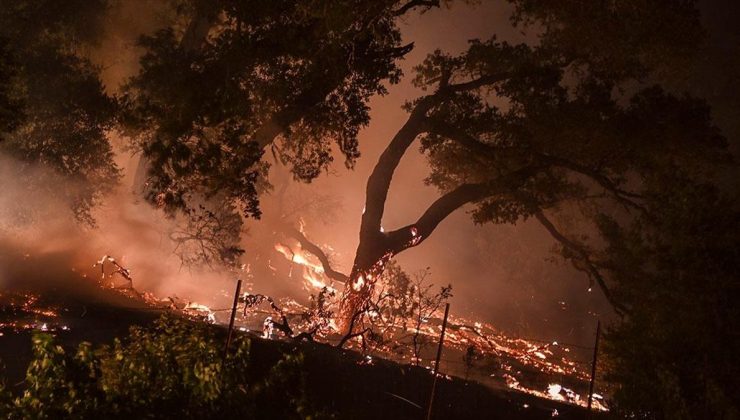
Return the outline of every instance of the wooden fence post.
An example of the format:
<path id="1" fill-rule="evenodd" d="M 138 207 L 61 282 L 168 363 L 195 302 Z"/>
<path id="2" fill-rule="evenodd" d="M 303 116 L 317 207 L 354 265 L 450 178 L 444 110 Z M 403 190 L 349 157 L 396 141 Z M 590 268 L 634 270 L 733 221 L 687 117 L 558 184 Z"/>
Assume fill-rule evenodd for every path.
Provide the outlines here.
<path id="1" fill-rule="evenodd" d="M 446 303 L 445 312 L 438 347 L 435 363 L 434 370 L 434 376 L 429 402 L 427 416 L 427 420 L 430 420 L 431 418 L 436 387 L 440 361 L 442 352 L 445 333 L 448 317 L 450 305 L 449 303 Z"/>
<path id="2" fill-rule="evenodd" d="M 232 338 L 233 331 L 233 327 L 235 322 L 235 317 L 242 283 L 242 279 L 238 279 L 232 308 L 228 330 L 226 343 L 224 351 L 224 360 L 226 359 Z"/>

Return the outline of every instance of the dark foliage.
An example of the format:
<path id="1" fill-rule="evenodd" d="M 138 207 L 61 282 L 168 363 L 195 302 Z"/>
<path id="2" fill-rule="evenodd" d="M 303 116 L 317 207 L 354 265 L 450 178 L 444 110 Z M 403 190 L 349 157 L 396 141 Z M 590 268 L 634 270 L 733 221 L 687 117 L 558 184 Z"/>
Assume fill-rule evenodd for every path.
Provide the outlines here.
<path id="1" fill-rule="evenodd" d="M 345 157 L 349 167 L 359 155 L 357 133 L 369 120 L 367 102 L 372 95 L 386 93 L 384 83 L 397 81 L 401 73 L 395 62 L 411 48 L 400 46 L 400 33 L 395 23 L 394 2 L 318 1 L 224 1 L 214 2 L 183 1 L 178 8 L 185 32 L 169 28 L 141 40 L 146 52 L 141 60 L 142 70 L 127 86 L 128 128 L 151 163 L 148 195 L 151 200 L 171 210 L 184 207 L 193 193 L 208 196 L 216 192 L 240 203 L 245 216 L 259 216 L 258 194 L 266 165 L 261 159 L 267 147 L 281 161 L 291 166 L 296 179 L 311 181 L 333 160 L 331 150 L 334 144 Z"/>
<path id="2" fill-rule="evenodd" d="M 416 67 L 415 85 L 429 93 L 406 105 L 410 117 L 388 145 L 369 178 L 358 247 L 350 281 L 376 274 L 390 257 L 424 242 L 447 216 L 464 205 L 473 204 L 472 219 L 477 223 L 513 223 L 535 217 L 559 244 L 562 256 L 588 275 L 592 285 L 598 285 L 619 311 L 621 304 L 610 297 L 609 286 L 592 254 L 599 240 L 582 234 L 591 229 L 597 214 L 608 209 L 630 220 L 645 210 L 644 195 L 656 177 L 671 177 L 679 167 L 695 178 L 708 180 L 716 166 L 731 162 L 726 141 L 712 122 L 708 106 L 701 100 L 670 91 L 654 83 L 664 70 L 690 58 L 701 40 L 702 29 L 692 2 L 661 1 L 587 2 L 565 0 L 556 2 L 514 1 L 513 21 L 538 37 L 538 43 L 511 44 L 494 38 L 471 41 L 467 52 L 454 56 L 436 50 Z M 443 194 L 418 219 L 390 233 L 381 231 L 384 208 L 394 172 L 404 154 L 417 138 L 421 139 L 421 151 L 427 156 L 431 169 L 426 182 L 439 188 Z M 564 232 L 553 218 L 576 220 L 574 232 Z"/>
<path id="3" fill-rule="evenodd" d="M 96 68 L 80 53 L 84 46 L 94 42 L 101 32 L 100 23 L 108 4 L 104 0 L 63 2 L 47 1 L 3 1 L 0 5 L 0 36 L 9 41 L 3 51 L 3 74 L 11 74 L 10 80 L 3 77 L 3 92 L 12 94 L 11 104 L 2 104 L 4 117 L 13 119 L 2 124 L 8 132 L 2 145 L 2 150 L 28 164 L 41 164 L 70 181 L 67 188 L 57 188 L 41 185 L 32 177 L 31 172 L 18 174 L 18 180 L 32 188 L 40 188 L 68 202 L 79 219 L 91 223 L 90 210 L 114 184 L 119 175 L 105 132 L 113 126 L 117 103 L 105 93 Z M 19 113 L 18 104 L 23 104 L 23 114 Z"/>
<path id="4" fill-rule="evenodd" d="M 740 372 L 736 358 L 740 351 L 740 309 L 737 304 L 740 299 L 740 212 L 737 201 L 718 192 L 714 186 L 696 184 L 685 178 L 683 182 L 664 184 L 650 202 L 651 217 L 642 219 L 627 229 L 622 229 L 612 220 L 603 216 L 600 224 L 609 244 L 604 257 L 615 281 L 615 295 L 629 308 L 628 316 L 606 335 L 606 352 L 610 356 L 609 379 L 620 385 L 615 395 L 620 412 L 642 418 L 678 419 L 701 418 L 736 418 L 740 413 L 740 402 L 737 391 L 740 386 Z"/>
<path id="5" fill-rule="evenodd" d="M 250 339 L 237 337 L 228 358 L 223 359 L 223 337 L 218 336 L 211 326 L 170 318 L 162 318 L 149 328 L 134 327 L 123 341 L 116 339 L 113 345 L 95 349 L 88 343 L 80 344 L 75 354 L 69 354 L 48 335 L 38 333 L 33 339 L 34 357 L 27 370 L 25 392 L 14 400 L 0 387 L 0 412 L 7 418 L 194 418 L 313 418 L 320 413 L 312 409 L 305 397 L 305 382 L 302 371 L 303 357 L 299 354 L 286 354 L 270 366 L 252 364 L 250 356 Z"/>

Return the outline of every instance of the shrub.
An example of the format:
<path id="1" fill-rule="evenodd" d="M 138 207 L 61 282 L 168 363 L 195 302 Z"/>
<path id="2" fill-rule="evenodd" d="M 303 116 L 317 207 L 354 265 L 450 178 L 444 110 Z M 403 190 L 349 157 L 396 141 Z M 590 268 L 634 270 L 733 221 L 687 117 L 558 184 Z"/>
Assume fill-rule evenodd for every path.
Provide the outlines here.
<path id="1" fill-rule="evenodd" d="M 320 414 L 312 409 L 305 396 L 305 383 L 302 371 L 303 357 L 299 354 L 284 354 L 272 367 L 258 366 L 250 360 L 251 341 L 245 337 L 237 337 L 227 358 L 223 359 L 223 341 L 212 326 L 193 323 L 170 316 L 164 316 L 150 327 L 133 327 L 125 340 L 116 339 L 113 344 L 95 349 L 88 343 L 81 343 L 74 354 L 69 354 L 47 334 L 38 333 L 33 336 L 33 359 L 28 368 L 24 393 L 14 399 L 0 385 L 0 413 L 6 418 L 91 418 L 102 415 L 106 418 L 283 418 L 313 418 Z"/>

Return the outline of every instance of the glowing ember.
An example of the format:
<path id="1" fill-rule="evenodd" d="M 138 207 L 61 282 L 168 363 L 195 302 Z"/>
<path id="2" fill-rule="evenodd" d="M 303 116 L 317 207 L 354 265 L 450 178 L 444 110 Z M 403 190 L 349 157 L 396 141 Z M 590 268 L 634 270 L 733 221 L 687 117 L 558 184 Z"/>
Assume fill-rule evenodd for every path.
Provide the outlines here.
<path id="1" fill-rule="evenodd" d="M 411 226 L 410 231 L 412 238 L 410 242 L 410 246 L 415 246 L 419 244 L 422 239 L 421 234 L 420 236 L 418 230 L 416 227 L 412 227 Z"/>
<path id="2" fill-rule="evenodd" d="M 560 393 L 562 389 L 562 386 L 558 384 L 549 384 L 548 387 L 547 392 L 548 394 L 551 399 L 560 400 L 564 400 L 563 396 Z"/>
<path id="3" fill-rule="evenodd" d="M 352 287 L 354 290 L 359 292 L 365 284 L 364 276 L 360 275 L 356 280 L 356 281 L 352 283 Z"/>
<path id="4" fill-rule="evenodd" d="M 207 322 L 212 323 L 216 322 L 215 314 L 208 306 L 200 304 L 193 302 L 189 302 L 183 309 L 184 313 L 194 316 L 204 318 Z"/>
<path id="5" fill-rule="evenodd" d="M 405 308 L 384 309 L 380 306 L 373 306 L 389 293 L 382 269 L 392 255 L 382 259 L 375 267 L 348 285 L 344 294 L 338 293 L 327 279 L 322 266 L 315 261 L 315 257 L 298 246 L 292 247 L 276 243 L 275 250 L 303 271 L 303 285 L 308 290 L 321 290 L 312 296 L 310 306 L 289 299 L 273 299 L 265 296 L 246 293 L 240 297 L 240 308 L 236 328 L 243 332 L 251 331 L 269 339 L 309 334 L 311 338 L 322 342 L 337 343 L 344 331 L 337 326 L 341 313 L 335 312 L 346 293 L 352 292 L 359 296 L 366 292 L 372 304 L 363 309 L 365 320 L 382 326 L 372 332 L 383 334 L 379 341 L 371 335 L 357 335 L 347 341 L 347 347 L 362 352 L 362 364 L 373 364 L 378 357 L 406 363 L 421 364 L 422 358 L 428 364 L 433 357 L 428 349 L 417 355 L 410 351 L 411 337 L 417 326 L 410 327 L 407 317 L 394 315 Z M 574 361 L 568 347 L 557 341 L 538 341 L 510 337 L 498 331 L 490 324 L 451 315 L 449 319 L 444 350 L 453 365 L 442 363 L 439 374 L 451 379 L 450 374 L 462 375 L 462 357 L 470 347 L 483 363 L 478 368 L 477 379 L 497 386 L 501 385 L 539 397 L 585 406 L 587 400 L 568 387 L 578 388 L 588 380 L 588 366 Z M 18 298 L 16 306 L 29 316 L 30 320 L 0 324 L 1 332 L 35 329 L 54 332 L 69 329 L 53 320 L 59 315 L 59 309 L 42 304 L 38 296 L 30 294 Z M 214 312 L 231 309 L 212 309 L 205 305 L 194 302 L 184 303 L 172 299 L 166 307 L 197 319 L 212 323 L 218 322 Z M 419 321 L 418 335 L 424 343 L 433 343 L 438 339 L 441 327 L 442 312 L 438 310 L 423 315 Z M 164 308 L 161 300 L 149 294 L 136 292 L 133 288 L 122 289 L 111 287 L 115 292 L 140 299 L 153 306 Z M 608 410 L 601 395 L 595 395 L 593 405 L 600 410 Z M 111 274 L 130 278 L 130 271 L 114 264 L 115 271 Z M 113 264 L 112 258 L 107 256 L 97 263 Z"/>

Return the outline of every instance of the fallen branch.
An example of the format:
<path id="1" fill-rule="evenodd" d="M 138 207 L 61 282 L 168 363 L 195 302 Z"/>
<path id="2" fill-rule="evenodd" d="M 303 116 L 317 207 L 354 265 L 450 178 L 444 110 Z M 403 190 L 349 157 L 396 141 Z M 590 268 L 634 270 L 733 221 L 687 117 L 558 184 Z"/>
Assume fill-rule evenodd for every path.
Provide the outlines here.
<path id="1" fill-rule="evenodd" d="M 346 284 L 350 280 L 348 276 L 333 269 L 328 257 L 320 247 L 309 240 L 306 237 L 302 232 L 294 227 L 291 226 L 286 229 L 286 233 L 296 239 L 300 243 L 302 248 L 317 257 L 322 265 L 325 274 L 328 278 Z"/>

